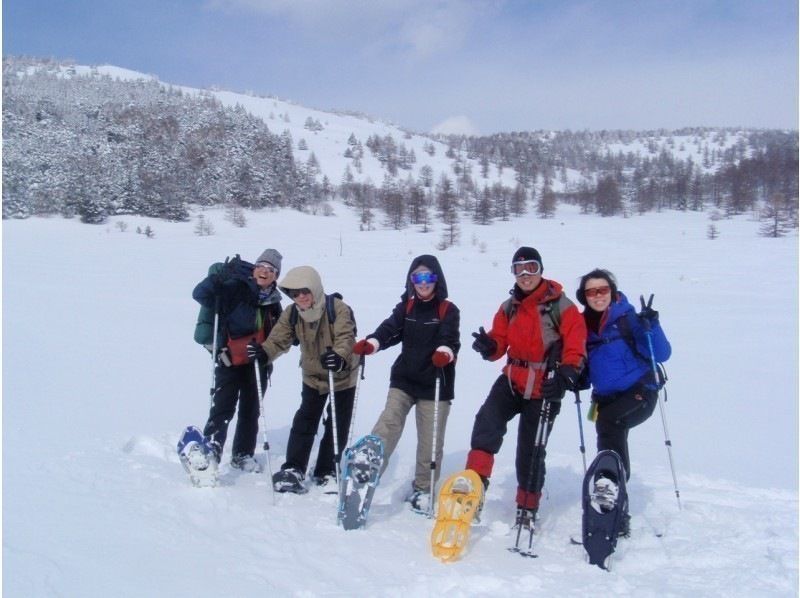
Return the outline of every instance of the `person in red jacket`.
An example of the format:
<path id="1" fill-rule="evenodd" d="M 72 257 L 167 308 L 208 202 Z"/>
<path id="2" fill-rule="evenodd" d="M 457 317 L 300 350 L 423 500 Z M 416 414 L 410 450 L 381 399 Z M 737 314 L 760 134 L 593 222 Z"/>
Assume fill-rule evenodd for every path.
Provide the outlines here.
<path id="1" fill-rule="evenodd" d="M 513 256 L 511 269 L 516 281 L 509 298 L 495 313 L 491 330 L 487 333 L 482 326 L 473 336 L 475 340 L 472 347 L 486 360 L 495 361 L 505 357 L 507 362 L 475 417 L 466 467 L 479 474 L 487 487 L 494 463 L 494 455 L 499 452 L 509 421 L 519 413 L 516 460 L 517 490 L 517 525 L 533 528 L 545 475 L 545 449 L 536 451 L 536 463 L 532 463 L 536 432 L 543 409 L 543 399 L 548 400 L 547 423 L 548 436 L 560 407 L 560 401 L 567 390 L 574 390 L 586 358 L 586 325 L 576 306 L 566 297 L 560 284 L 542 277 L 543 267 L 540 253 L 532 247 L 520 247 Z"/>

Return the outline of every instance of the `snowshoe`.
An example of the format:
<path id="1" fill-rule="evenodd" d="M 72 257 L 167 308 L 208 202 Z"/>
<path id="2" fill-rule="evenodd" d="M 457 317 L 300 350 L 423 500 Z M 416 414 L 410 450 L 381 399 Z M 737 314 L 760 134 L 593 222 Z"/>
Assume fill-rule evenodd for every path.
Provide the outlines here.
<path id="1" fill-rule="evenodd" d="M 472 521 L 483 501 L 484 485 L 479 475 L 472 470 L 465 470 L 454 474 L 445 481 L 441 488 L 438 499 L 438 509 L 431 537 L 432 554 L 444 562 L 454 561 L 460 557 L 466 547 L 470 533 Z"/>
<path id="2" fill-rule="evenodd" d="M 583 482 L 582 500 L 583 512 L 582 522 L 583 526 L 583 545 L 587 553 L 589 562 L 603 569 L 609 569 L 611 556 L 615 550 L 618 537 L 628 533 L 629 521 L 627 514 L 627 494 L 625 481 L 626 475 L 623 463 L 616 451 L 604 450 L 599 453 L 588 469 Z"/>
<path id="3" fill-rule="evenodd" d="M 177 450 L 182 466 L 189 475 L 192 485 L 196 487 L 213 487 L 217 485 L 217 474 L 220 450 L 218 444 L 207 437 L 195 426 L 188 426 L 182 434 L 177 444 Z"/>
<path id="4" fill-rule="evenodd" d="M 379 482 L 384 456 L 383 442 L 379 437 L 372 435 L 366 435 L 360 439 L 351 447 L 346 449 L 342 457 L 342 461 L 337 520 L 345 530 L 357 529 L 365 526 L 374 493 Z"/>
<path id="5" fill-rule="evenodd" d="M 304 474 L 298 470 L 293 468 L 279 470 L 273 476 L 273 486 L 275 491 L 281 493 L 305 494 L 308 490 L 303 483 L 304 478 Z"/>

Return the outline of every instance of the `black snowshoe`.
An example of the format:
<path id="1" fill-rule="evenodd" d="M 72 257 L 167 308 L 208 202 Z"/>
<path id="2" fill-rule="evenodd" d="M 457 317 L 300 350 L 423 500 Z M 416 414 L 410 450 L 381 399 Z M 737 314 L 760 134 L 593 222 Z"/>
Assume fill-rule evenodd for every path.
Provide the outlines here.
<path id="1" fill-rule="evenodd" d="M 582 504 L 583 508 L 583 545 L 588 555 L 589 563 L 604 569 L 609 569 L 611 555 L 615 552 L 618 537 L 629 535 L 629 517 L 626 509 L 628 505 L 624 466 L 618 454 L 610 450 L 604 450 L 599 453 L 588 469 L 583 484 Z"/>

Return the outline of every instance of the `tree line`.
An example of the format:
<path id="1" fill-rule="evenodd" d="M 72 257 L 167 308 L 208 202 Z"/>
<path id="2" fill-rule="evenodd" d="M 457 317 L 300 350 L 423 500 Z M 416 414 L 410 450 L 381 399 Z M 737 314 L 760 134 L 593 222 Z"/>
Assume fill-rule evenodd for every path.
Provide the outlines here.
<path id="1" fill-rule="evenodd" d="M 80 76 L 65 63 L 15 57 L 3 57 L 3 218 L 19 218 L 39 214 L 58 214 L 97 224 L 114 215 L 135 214 L 174 220 L 188 220 L 192 205 L 240 208 L 289 207 L 306 211 L 330 210 L 325 202 L 335 196 L 358 211 L 364 230 L 377 226 L 430 228 L 435 219 L 444 225 L 443 245 L 458 241 L 458 221 L 465 217 L 483 225 L 532 213 L 541 218 L 553 217 L 559 202 L 576 204 L 584 213 L 611 216 L 669 209 L 706 211 L 727 215 L 756 211 L 768 225 L 763 229 L 783 232 L 797 226 L 798 148 L 797 131 L 694 128 L 675 131 L 514 132 L 479 137 L 445 136 L 424 143 L 424 153 L 434 157 L 438 141 L 445 144 L 449 170 L 436 172 L 427 164 L 418 167 L 415 151 L 389 134 L 373 134 L 363 141 L 350 134 L 342 154 L 349 160 L 338 186 L 323 176 L 315 153 L 298 160 L 290 133 L 272 133 L 266 123 L 240 107 L 226 108 L 208 93 L 187 94 L 153 80 L 122 81 L 98 75 Z M 384 179 L 378 186 L 362 175 L 366 150 L 383 168 Z M 303 127 L 313 135 L 325 126 L 309 116 Z M 498 183 L 507 168 L 516 174 L 513 187 Z M 303 138 L 295 148 L 301 153 L 309 148 Z"/>

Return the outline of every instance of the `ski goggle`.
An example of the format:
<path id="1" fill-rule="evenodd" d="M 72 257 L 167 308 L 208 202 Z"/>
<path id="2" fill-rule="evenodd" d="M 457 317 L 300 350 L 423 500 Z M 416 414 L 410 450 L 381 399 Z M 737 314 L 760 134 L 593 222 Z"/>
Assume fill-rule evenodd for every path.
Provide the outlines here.
<path id="1" fill-rule="evenodd" d="M 584 289 L 584 294 L 587 298 L 602 297 L 608 295 L 610 292 L 610 286 L 607 285 L 603 286 Z"/>
<path id="2" fill-rule="evenodd" d="M 541 263 L 536 260 L 527 260 L 515 262 L 511 265 L 511 272 L 516 277 L 527 275 L 532 276 L 540 274 L 542 270 Z"/>
<path id="3" fill-rule="evenodd" d="M 420 284 L 430 284 L 435 283 L 438 279 L 437 275 L 431 272 L 419 272 L 417 273 L 411 274 L 410 278 L 413 284 L 417 285 Z"/>

